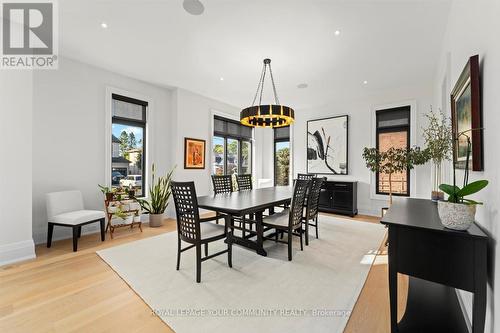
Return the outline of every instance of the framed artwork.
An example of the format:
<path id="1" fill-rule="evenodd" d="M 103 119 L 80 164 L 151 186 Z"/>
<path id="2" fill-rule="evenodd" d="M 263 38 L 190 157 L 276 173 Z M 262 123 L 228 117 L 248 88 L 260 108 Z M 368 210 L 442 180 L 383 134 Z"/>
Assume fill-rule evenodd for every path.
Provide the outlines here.
<path id="1" fill-rule="evenodd" d="M 482 124 L 480 94 L 479 61 L 478 55 L 470 57 L 453 90 L 451 96 L 451 115 L 454 140 L 454 161 L 456 168 L 465 169 L 467 162 L 467 155 L 470 155 L 468 168 L 473 171 L 479 171 L 483 170 Z"/>
<path id="2" fill-rule="evenodd" d="M 307 173 L 318 174 L 348 175 L 348 115 L 312 120 L 307 121 Z"/>
<path id="3" fill-rule="evenodd" d="M 184 169 L 205 169 L 205 148 L 206 144 L 205 140 L 196 139 L 190 138 L 185 138 L 184 145 Z"/>

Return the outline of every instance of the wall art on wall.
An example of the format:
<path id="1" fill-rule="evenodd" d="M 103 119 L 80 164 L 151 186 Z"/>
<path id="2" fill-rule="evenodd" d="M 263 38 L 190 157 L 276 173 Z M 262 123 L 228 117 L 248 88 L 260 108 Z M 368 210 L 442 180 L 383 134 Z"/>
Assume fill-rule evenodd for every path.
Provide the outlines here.
<path id="1" fill-rule="evenodd" d="M 454 144 L 454 162 L 457 168 L 465 169 L 467 166 L 469 170 L 478 171 L 483 170 L 483 158 L 482 127 L 480 93 L 479 62 L 479 57 L 476 55 L 471 57 L 467 63 L 454 88 L 451 95 L 451 113 L 453 133 L 455 139 Z M 472 162 L 467 165 L 467 156 L 469 155 Z"/>
<path id="2" fill-rule="evenodd" d="M 334 117 L 312 120 L 307 121 L 307 173 L 322 174 L 348 175 L 348 115 Z"/>
<path id="3" fill-rule="evenodd" d="M 190 138 L 185 138 L 184 151 L 184 169 L 205 169 L 205 140 L 196 139 Z"/>

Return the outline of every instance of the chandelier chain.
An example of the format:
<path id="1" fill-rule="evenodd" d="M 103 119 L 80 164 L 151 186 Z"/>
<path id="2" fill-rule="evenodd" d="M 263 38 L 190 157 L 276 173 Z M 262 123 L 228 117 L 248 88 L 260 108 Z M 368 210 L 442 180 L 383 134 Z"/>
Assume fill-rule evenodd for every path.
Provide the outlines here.
<path id="1" fill-rule="evenodd" d="M 269 62 L 269 69 L 271 80 L 272 85 L 275 99 L 276 105 L 280 105 L 278 97 L 277 92 L 273 75 L 271 67 L 271 65 Z"/>
<path id="2" fill-rule="evenodd" d="M 258 85 L 255 95 L 252 102 L 252 106 L 255 105 L 255 100 L 256 102 L 257 97 L 259 94 L 259 90 L 261 90 L 261 85 L 263 84 L 263 80 L 265 73 L 265 65 L 264 63 L 262 70 Z M 262 96 L 262 93 L 261 94 Z"/>

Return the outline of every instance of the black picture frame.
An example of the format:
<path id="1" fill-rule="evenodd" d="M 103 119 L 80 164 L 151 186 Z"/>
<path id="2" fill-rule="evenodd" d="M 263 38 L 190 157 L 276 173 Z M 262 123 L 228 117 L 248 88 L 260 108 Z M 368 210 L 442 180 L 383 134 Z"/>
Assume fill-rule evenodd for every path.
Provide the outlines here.
<path id="1" fill-rule="evenodd" d="M 457 169 L 465 169 L 466 160 L 463 149 L 467 150 L 466 136 L 457 137 L 459 133 L 470 129 L 471 131 L 465 134 L 470 138 L 472 154 L 471 156 L 472 164 L 469 164 L 469 170 L 476 171 L 483 171 L 483 138 L 482 123 L 481 100 L 480 73 L 479 58 L 478 54 L 470 57 L 454 87 L 451 94 L 451 114 L 453 135 L 454 139 L 453 150 L 453 161 Z M 458 125 L 460 108 L 464 103 L 469 104 L 464 109 L 470 109 L 470 114 L 466 124 Z M 463 101 L 466 94 L 466 102 Z"/>
<path id="2" fill-rule="evenodd" d="M 335 116 L 309 120 L 307 121 L 306 134 L 306 169 L 307 173 L 315 174 L 336 175 L 349 175 L 349 165 L 348 161 L 349 157 L 349 115 L 338 115 L 340 116 Z M 333 130 L 330 128 L 325 130 L 325 127 L 334 120 L 345 125 L 345 134 L 341 135 L 343 136 L 341 144 L 344 144 L 342 156 L 343 157 L 341 161 L 332 166 L 330 162 L 328 162 L 328 148 L 331 144 L 335 145 L 335 142 L 331 142 L 332 133 L 327 130 Z M 312 168 L 309 161 L 319 159 L 324 161 L 324 168 L 316 167 Z M 312 140 L 315 140 L 316 144 L 316 149 L 312 148 Z M 321 127 L 321 131 L 317 129 Z"/>

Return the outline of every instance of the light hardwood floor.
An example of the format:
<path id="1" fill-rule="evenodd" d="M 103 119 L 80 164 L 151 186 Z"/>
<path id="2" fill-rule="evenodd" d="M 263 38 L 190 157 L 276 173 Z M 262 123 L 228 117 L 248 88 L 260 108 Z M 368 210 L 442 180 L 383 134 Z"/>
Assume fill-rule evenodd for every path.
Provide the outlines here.
<path id="1" fill-rule="evenodd" d="M 144 227 L 143 234 L 136 230 L 120 230 L 112 241 L 108 236 L 106 241 L 101 243 L 98 234 L 85 235 L 80 239 L 78 252 L 74 253 L 71 249 L 71 240 L 56 241 L 49 250 L 43 244 L 36 247 L 37 257 L 36 259 L 0 268 L 0 332 L 151 332 L 173 332 L 160 319 L 152 314 L 150 308 L 129 288 L 127 284 L 98 257 L 94 251 L 145 238 L 150 237 L 175 230 L 175 221 L 167 219 L 163 227 L 157 228 Z M 389 306 L 387 272 L 387 249 L 383 242 L 345 330 L 349 333 L 358 332 L 385 333 L 389 331 Z M 357 215 L 356 220 L 378 223 L 378 218 Z M 401 295 L 406 294 L 407 279 L 400 277 Z M 401 298 L 399 309 L 400 316 L 404 309 L 405 299 Z"/>

